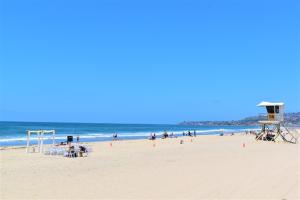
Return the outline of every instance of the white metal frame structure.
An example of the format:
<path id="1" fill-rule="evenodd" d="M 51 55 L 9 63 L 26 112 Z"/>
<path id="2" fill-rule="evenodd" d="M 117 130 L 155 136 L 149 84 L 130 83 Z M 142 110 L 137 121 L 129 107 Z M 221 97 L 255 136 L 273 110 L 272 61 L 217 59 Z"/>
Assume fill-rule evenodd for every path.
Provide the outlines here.
<path id="1" fill-rule="evenodd" d="M 43 152 L 44 148 L 43 150 L 44 136 L 46 134 L 52 134 L 52 136 L 53 146 L 55 143 L 55 130 L 28 130 L 26 131 L 27 141 L 26 150 L 27 154 L 29 152 L 30 142 L 30 137 L 32 134 L 36 134 L 38 138 L 38 152 Z"/>

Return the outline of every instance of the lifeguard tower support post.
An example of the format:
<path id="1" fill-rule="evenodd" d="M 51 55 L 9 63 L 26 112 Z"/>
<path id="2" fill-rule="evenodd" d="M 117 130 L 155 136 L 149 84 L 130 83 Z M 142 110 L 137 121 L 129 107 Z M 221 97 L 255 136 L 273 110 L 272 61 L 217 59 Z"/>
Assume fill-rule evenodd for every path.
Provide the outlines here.
<path id="1" fill-rule="evenodd" d="M 275 137 L 271 137 L 271 140 L 275 141 L 281 139 L 286 142 L 293 143 L 297 143 L 297 138 L 293 136 L 290 132 L 284 125 L 284 103 L 280 102 L 278 103 L 266 102 L 262 102 L 257 105 L 257 106 L 261 107 L 265 107 L 267 112 L 265 115 L 263 115 L 264 120 L 258 122 L 261 126 L 261 132 L 257 135 L 256 139 L 259 140 L 266 140 L 268 139 L 270 135 Z M 284 130 L 281 129 L 286 129 Z"/>

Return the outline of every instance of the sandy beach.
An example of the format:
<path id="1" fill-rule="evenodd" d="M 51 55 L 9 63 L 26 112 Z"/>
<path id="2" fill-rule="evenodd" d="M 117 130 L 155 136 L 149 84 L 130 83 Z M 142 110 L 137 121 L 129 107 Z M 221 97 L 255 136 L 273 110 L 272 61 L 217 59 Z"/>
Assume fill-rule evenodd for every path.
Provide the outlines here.
<path id="1" fill-rule="evenodd" d="M 300 144 L 292 144 L 255 141 L 253 135 L 236 135 L 234 136 L 199 136 L 195 138 L 177 138 L 163 140 L 159 139 L 154 142 L 146 140 L 139 140 L 117 141 L 110 146 L 109 142 L 89 143 L 93 151 L 88 157 L 78 158 L 67 158 L 59 156 L 48 156 L 37 153 L 26 154 L 24 149 L 9 149 L 0 151 L 1 165 L 1 182 L 0 199 L 281 199 L 300 199 Z M 180 139 L 184 139 L 184 143 L 180 144 Z"/>

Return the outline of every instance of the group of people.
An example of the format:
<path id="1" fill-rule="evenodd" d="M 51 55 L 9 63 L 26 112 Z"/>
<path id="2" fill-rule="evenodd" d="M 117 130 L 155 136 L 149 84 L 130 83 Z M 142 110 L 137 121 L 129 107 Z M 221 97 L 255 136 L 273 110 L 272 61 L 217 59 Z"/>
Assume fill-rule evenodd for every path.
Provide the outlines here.
<path id="1" fill-rule="evenodd" d="M 188 133 L 184 132 L 183 131 L 183 136 L 187 136 L 194 137 L 192 136 L 196 137 L 197 135 L 195 130 L 194 129 L 193 133 L 190 131 L 186 132 Z"/>
<path id="2" fill-rule="evenodd" d="M 161 139 L 162 137 L 162 139 L 171 138 L 176 138 L 177 137 L 173 132 L 169 134 L 165 131 L 162 135 Z"/>
<path id="3" fill-rule="evenodd" d="M 173 132 L 169 133 L 166 131 L 161 135 L 161 139 L 172 138 L 177 138 L 177 137 Z M 150 140 L 155 140 L 156 138 L 156 134 L 155 133 L 151 133 L 149 137 L 147 138 Z"/>
<path id="4" fill-rule="evenodd" d="M 256 131 L 255 131 L 249 130 L 251 131 L 245 131 L 245 134 L 248 135 L 248 134 L 252 135 L 256 135 L 257 134 Z"/>
<path id="5" fill-rule="evenodd" d="M 275 134 L 274 130 L 266 130 L 266 134 L 265 135 L 263 134 L 254 134 L 256 135 L 256 139 L 268 141 L 274 141 L 275 143 L 276 132 Z M 282 133 L 282 130 L 279 132 Z"/>
<path id="6" fill-rule="evenodd" d="M 176 136 L 173 132 L 169 133 L 167 131 L 163 131 L 165 132 L 161 135 L 161 139 L 172 138 L 177 138 L 177 134 Z M 195 136 L 197 135 L 195 130 L 194 129 L 193 134 L 191 131 L 185 132 L 183 132 L 183 136 L 197 137 Z M 157 137 L 155 133 L 150 133 L 149 137 L 147 138 L 150 140 L 155 140 Z M 116 132 L 115 134 L 112 135 L 112 140 L 118 140 L 118 136 Z"/>
<path id="7" fill-rule="evenodd" d="M 83 157 L 83 155 L 85 152 L 87 156 L 88 152 L 87 147 L 86 147 L 82 145 L 78 146 L 70 145 L 64 156 L 67 157 Z"/>

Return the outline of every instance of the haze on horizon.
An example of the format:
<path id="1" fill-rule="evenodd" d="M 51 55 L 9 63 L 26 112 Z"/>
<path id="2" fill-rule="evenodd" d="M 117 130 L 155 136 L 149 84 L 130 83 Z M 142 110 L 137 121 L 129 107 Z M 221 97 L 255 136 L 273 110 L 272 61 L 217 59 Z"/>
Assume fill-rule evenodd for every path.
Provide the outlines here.
<path id="1" fill-rule="evenodd" d="M 175 123 L 186 120 L 234 120 L 255 115 L 262 111 L 255 105 L 261 101 L 285 101 L 287 112 L 300 112 L 300 2 L 295 0 L 281 1 L 237 1 L 233 0 L 225 1 L 139 1 L 98 1 L 94 0 L 88 1 L 38 1 L 2 0 L 0 7 L 0 121 L 33 121 L 78 122 L 145 123 Z"/>

